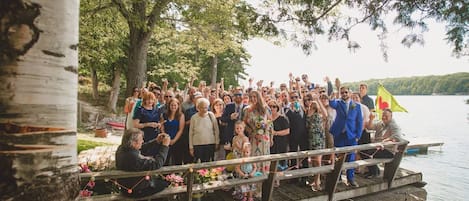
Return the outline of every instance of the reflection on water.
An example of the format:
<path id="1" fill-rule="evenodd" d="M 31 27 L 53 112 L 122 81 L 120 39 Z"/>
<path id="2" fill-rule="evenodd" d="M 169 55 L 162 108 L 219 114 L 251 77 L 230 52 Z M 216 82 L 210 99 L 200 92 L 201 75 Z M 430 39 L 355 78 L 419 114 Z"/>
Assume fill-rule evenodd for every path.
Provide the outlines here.
<path id="1" fill-rule="evenodd" d="M 421 171 L 423 174 L 423 180 L 428 183 L 425 187 L 428 193 L 427 200 L 432 201 L 459 201 L 468 200 L 469 196 L 469 178 L 469 162 L 468 158 L 469 152 L 469 105 L 465 103 L 469 96 L 395 96 L 399 103 L 409 111 L 409 113 L 394 113 L 394 118 L 401 127 L 402 131 L 406 134 L 405 138 L 414 143 L 425 142 L 445 142 L 442 147 L 433 147 L 429 149 L 428 155 L 421 155 L 405 157 L 402 162 L 401 167 L 415 171 Z"/>

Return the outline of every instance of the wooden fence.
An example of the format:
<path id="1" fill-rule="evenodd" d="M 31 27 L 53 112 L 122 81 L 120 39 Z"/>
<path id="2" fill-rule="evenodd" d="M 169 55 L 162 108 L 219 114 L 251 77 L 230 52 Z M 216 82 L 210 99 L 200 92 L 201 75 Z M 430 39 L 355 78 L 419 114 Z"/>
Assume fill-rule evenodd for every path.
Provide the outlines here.
<path id="1" fill-rule="evenodd" d="M 166 166 L 154 171 L 133 172 L 117 171 L 110 171 L 87 173 L 81 173 L 80 177 L 82 181 L 87 181 L 92 177 L 96 180 L 103 180 L 107 181 L 113 179 L 151 175 L 159 175 L 173 173 L 185 173 L 186 177 L 186 186 L 171 187 L 153 195 L 138 200 L 141 200 L 165 197 L 177 194 L 185 194 L 188 200 L 192 201 L 192 195 L 196 193 L 253 183 L 262 183 L 262 201 L 268 201 L 272 200 L 272 194 L 275 180 L 282 180 L 310 176 L 316 174 L 326 174 L 325 192 L 327 193 L 329 201 L 334 200 L 334 194 L 342 170 L 384 163 L 384 174 L 383 178 L 387 183 L 390 189 L 408 142 L 404 142 L 397 142 L 375 143 L 337 148 L 294 152 L 251 157 L 229 160 L 224 160 L 204 163 L 188 164 L 176 166 Z M 194 175 L 197 170 L 232 166 L 244 163 L 252 163 L 267 162 L 270 161 L 270 170 L 268 174 L 262 176 L 246 179 L 241 179 L 237 178 L 201 184 L 194 184 Z M 336 154 L 336 161 L 332 164 L 319 167 L 314 167 L 290 170 L 279 172 L 277 170 L 278 161 L 292 159 L 301 159 L 314 156 L 327 155 Z M 360 151 L 372 149 L 376 149 L 382 147 L 389 149 L 398 149 L 393 158 L 387 159 L 377 159 L 373 158 L 349 162 L 345 162 L 346 155 L 350 153 Z M 80 200 L 133 200 L 118 194 L 110 194 L 87 197 L 81 197 Z"/>

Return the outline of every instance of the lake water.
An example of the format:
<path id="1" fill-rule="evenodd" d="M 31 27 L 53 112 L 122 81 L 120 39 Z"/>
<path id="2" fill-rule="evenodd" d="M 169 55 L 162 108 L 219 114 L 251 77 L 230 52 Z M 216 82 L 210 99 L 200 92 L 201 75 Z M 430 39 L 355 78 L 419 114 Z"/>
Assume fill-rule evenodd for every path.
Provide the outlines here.
<path id="1" fill-rule="evenodd" d="M 426 142 L 444 142 L 443 147 L 434 147 L 430 149 L 428 155 L 407 156 L 402 160 L 401 167 L 415 171 L 419 171 L 423 173 L 423 180 L 428 183 L 425 187 L 428 193 L 427 200 L 432 201 L 458 201 L 469 200 L 469 105 L 464 103 L 469 96 L 395 96 L 398 102 L 410 112 L 408 113 L 394 113 L 394 118 L 400 126 L 405 135 L 404 137 L 413 143 Z"/>

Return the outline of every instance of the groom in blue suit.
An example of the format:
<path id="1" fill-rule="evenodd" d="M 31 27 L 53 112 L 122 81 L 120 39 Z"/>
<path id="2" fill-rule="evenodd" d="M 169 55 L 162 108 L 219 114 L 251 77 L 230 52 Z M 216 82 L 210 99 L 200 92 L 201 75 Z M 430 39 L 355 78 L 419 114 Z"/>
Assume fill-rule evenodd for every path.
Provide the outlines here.
<path id="1" fill-rule="evenodd" d="M 340 91 L 341 99 L 330 100 L 329 105 L 336 110 L 337 115 L 330 129 L 330 133 L 334 136 L 334 143 L 336 147 L 340 147 L 357 145 L 358 140 L 360 139 L 363 128 L 363 120 L 360 105 L 359 105 L 351 100 L 349 94 L 350 92 L 348 87 L 340 87 Z M 350 184 L 355 187 L 359 187 L 358 186 L 354 179 L 354 169 L 347 169 L 347 179 Z M 346 162 L 355 161 L 355 153 L 351 153 L 347 155 Z"/>

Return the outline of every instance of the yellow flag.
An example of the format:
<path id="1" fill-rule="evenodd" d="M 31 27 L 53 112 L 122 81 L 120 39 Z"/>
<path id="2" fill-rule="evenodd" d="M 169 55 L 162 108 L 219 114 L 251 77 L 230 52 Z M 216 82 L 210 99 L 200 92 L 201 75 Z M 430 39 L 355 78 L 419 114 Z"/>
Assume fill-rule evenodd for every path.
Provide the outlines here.
<path id="1" fill-rule="evenodd" d="M 377 95 L 375 103 L 376 107 L 376 112 L 378 113 L 378 117 L 381 119 L 380 117 L 382 116 L 383 109 L 387 108 L 391 109 L 392 112 L 407 112 L 407 110 L 398 103 L 391 93 L 390 93 L 386 90 L 382 84 L 379 84 L 377 92 Z"/>

